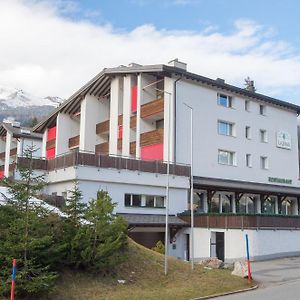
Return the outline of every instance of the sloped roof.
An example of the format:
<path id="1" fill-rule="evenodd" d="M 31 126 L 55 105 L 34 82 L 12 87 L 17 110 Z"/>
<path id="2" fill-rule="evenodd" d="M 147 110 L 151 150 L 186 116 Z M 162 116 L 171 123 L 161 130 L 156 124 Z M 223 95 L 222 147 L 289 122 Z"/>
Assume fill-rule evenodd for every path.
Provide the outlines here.
<path id="1" fill-rule="evenodd" d="M 133 214 L 119 213 L 118 215 L 123 217 L 128 223 L 129 225 L 134 226 L 151 226 L 155 227 L 156 226 L 158 227 L 165 226 L 166 219 L 166 215 L 146 214 Z M 188 223 L 184 221 L 176 216 L 170 214 L 168 220 L 169 226 L 188 226 Z"/>
<path id="2" fill-rule="evenodd" d="M 8 123 L 1 123 L 0 126 L 0 136 L 6 136 L 6 132 L 8 131 L 9 132 L 13 135 L 13 137 L 17 138 L 21 137 L 25 138 L 38 139 L 42 139 L 42 134 L 34 132 L 32 132 L 32 129 L 24 127 L 15 127 Z M 24 132 L 25 130 L 26 132 L 26 133 Z"/>
<path id="3" fill-rule="evenodd" d="M 202 84 L 250 98 L 251 98 L 282 107 L 293 110 L 299 114 L 300 114 L 300 106 L 264 95 L 231 85 L 221 81 L 212 79 L 193 73 L 184 70 L 176 67 L 161 64 L 141 66 L 141 65 L 134 64 L 130 66 L 121 66 L 114 68 L 108 68 L 104 69 L 87 83 L 76 92 L 68 99 L 64 102 L 47 117 L 34 127 L 33 131 L 41 132 L 49 125 L 54 124 L 56 116 L 59 112 L 70 113 L 76 113 L 80 108 L 81 100 L 88 94 L 99 97 L 103 97 L 109 95 L 110 91 L 110 83 L 112 76 L 117 75 L 135 74 L 144 73 L 163 76 L 176 76 L 196 81 Z"/>

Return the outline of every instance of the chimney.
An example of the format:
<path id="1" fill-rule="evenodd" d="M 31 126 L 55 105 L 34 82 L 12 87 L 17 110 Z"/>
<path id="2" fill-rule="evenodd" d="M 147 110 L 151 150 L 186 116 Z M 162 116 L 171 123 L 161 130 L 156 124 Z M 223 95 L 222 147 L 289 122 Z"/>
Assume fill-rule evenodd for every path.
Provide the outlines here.
<path id="1" fill-rule="evenodd" d="M 186 71 L 187 69 L 187 64 L 178 60 L 178 58 L 175 59 L 168 62 L 169 67 L 170 66 L 178 68 Z"/>
<path id="2" fill-rule="evenodd" d="M 216 81 L 217 82 L 223 84 L 225 84 L 225 80 L 221 78 L 217 78 Z"/>

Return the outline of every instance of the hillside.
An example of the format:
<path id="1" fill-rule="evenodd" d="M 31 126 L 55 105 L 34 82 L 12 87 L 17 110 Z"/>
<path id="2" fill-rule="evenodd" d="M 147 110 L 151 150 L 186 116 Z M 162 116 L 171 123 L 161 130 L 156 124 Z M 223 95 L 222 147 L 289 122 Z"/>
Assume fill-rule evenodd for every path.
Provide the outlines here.
<path id="1" fill-rule="evenodd" d="M 79 300 L 87 299 L 91 300 L 106 299 L 120 299 L 124 300 L 143 299 L 191 299 L 196 297 L 249 287 L 247 280 L 232 276 L 228 270 L 208 270 L 198 265 L 192 273 L 189 263 L 173 259 L 169 259 L 169 274 L 166 278 L 164 275 L 164 256 L 143 247 L 130 240 L 128 256 L 128 261 L 120 266 L 114 276 L 105 276 L 107 277 L 94 276 L 84 273 L 65 271 L 58 285 L 56 292 L 52 295 L 51 299 L 61 300 L 64 299 L 75 299 Z M 118 283 L 118 280 L 126 280 L 125 284 Z"/>
<path id="2" fill-rule="evenodd" d="M 38 97 L 30 94 L 20 89 L 12 88 L 0 85 L 0 122 L 4 119 L 8 117 L 12 117 L 19 121 L 24 125 L 29 125 L 26 122 L 36 116 L 39 120 L 47 115 L 61 103 L 63 99 L 56 97 L 46 96 L 48 97 Z"/>

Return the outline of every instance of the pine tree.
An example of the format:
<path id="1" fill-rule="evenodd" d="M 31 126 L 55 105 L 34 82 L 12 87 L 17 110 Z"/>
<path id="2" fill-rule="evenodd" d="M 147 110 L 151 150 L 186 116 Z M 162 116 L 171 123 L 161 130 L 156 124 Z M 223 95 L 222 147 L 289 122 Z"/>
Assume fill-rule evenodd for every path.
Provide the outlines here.
<path id="1" fill-rule="evenodd" d="M 127 244 L 127 225 L 124 219 L 113 214 L 113 210 L 117 203 L 112 203 L 112 200 L 107 192 L 103 191 L 98 191 L 97 195 L 97 199 L 94 199 L 89 202 L 85 215 L 87 223 L 80 228 L 74 239 L 73 244 L 76 250 L 81 255 L 80 266 L 98 273 L 105 273 L 111 270 L 126 259 L 125 251 Z"/>
<path id="2" fill-rule="evenodd" d="M 12 257 L 17 259 L 17 277 L 16 294 L 21 296 L 38 295 L 50 291 L 54 285 L 57 273 L 53 271 L 53 267 L 60 258 L 61 245 L 55 243 L 55 238 L 49 223 L 53 222 L 53 217 L 57 221 L 57 216 L 52 216 L 40 207 L 35 206 L 30 199 L 37 197 L 41 190 L 46 184 L 43 175 L 36 175 L 33 169 L 33 155 L 36 149 L 30 146 L 24 152 L 25 162 L 21 165 L 17 165 L 17 171 L 18 181 L 7 178 L 3 179 L 3 183 L 8 189 L 11 197 L 7 199 L 8 202 L 6 206 L 0 207 L 0 223 L 3 227 L 0 234 L 0 260 L 1 264 L 0 283 L 0 291 L 4 293 L 8 291 L 9 285 L 6 278 L 10 278 Z"/>

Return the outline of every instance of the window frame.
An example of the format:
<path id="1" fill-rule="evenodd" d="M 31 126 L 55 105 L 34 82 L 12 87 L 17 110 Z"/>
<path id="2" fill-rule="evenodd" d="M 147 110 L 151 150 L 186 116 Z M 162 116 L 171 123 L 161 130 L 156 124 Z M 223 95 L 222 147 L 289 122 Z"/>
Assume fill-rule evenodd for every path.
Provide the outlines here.
<path id="1" fill-rule="evenodd" d="M 227 108 L 233 108 L 233 100 L 232 96 L 226 95 L 227 94 L 218 93 L 217 96 L 217 104 L 220 106 Z M 226 105 L 223 105 L 221 99 L 222 97 L 224 100 L 226 96 Z"/>
<path id="2" fill-rule="evenodd" d="M 217 123 L 217 131 L 219 135 L 235 137 L 235 123 L 222 120 L 218 120 Z M 222 124 L 226 126 L 226 133 L 222 133 L 220 130 L 220 125 Z"/>
<path id="3" fill-rule="evenodd" d="M 268 143 L 268 137 L 267 130 L 265 129 L 260 129 L 259 132 L 259 138 L 261 143 Z"/>
<path id="4" fill-rule="evenodd" d="M 125 193 L 124 196 L 124 207 L 138 208 L 156 208 L 165 209 L 166 207 L 166 199 L 164 195 L 151 195 L 139 194 L 135 194 Z M 133 196 L 139 196 L 140 198 L 140 205 L 133 205 Z M 153 197 L 153 206 L 147 206 L 147 198 L 145 197 Z M 158 206 L 157 203 L 159 198 L 163 200 L 163 206 Z M 129 205 L 126 204 L 126 197 L 130 196 L 129 203 Z"/>
<path id="5" fill-rule="evenodd" d="M 260 166 L 262 170 L 268 170 L 269 168 L 269 164 L 268 157 L 266 156 L 260 156 Z"/>
<path id="6" fill-rule="evenodd" d="M 218 149 L 218 163 L 222 165 L 232 166 L 236 166 L 237 165 L 236 162 L 236 152 L 222 149 Z M 220 159 L 221 152 L 226 153 L 230 155 L 227 159 L 227 163 L 226 163 L 221 160 Z"/>
<path id="7" fill-rule="evenodd" d="M 245 100 L 244 105 L 244 109 L 246 112 L 250 112 L 250 102 L 251 104 L 250 100 Z"/>
<path id="8" fill-rule="evenodd" d="M 251 130 L 251 126 L 247 126 L 249 125 L 245 126 L 245 138 L 249 140 L 252 139 Z"/>
<path id="9" fill-rule="evenodd" d="M 267 116 L 266 115 L 267 108 L 266 105 L 262 104 L 259 104 L 259 114 L 263 116 Z"/>
<path id="10" fill-rule="evenodd" d="M 252 168 L 252 155 L 249 153 L 247 153 L 246 156 L 246 165 L 248 168 Z"/>

